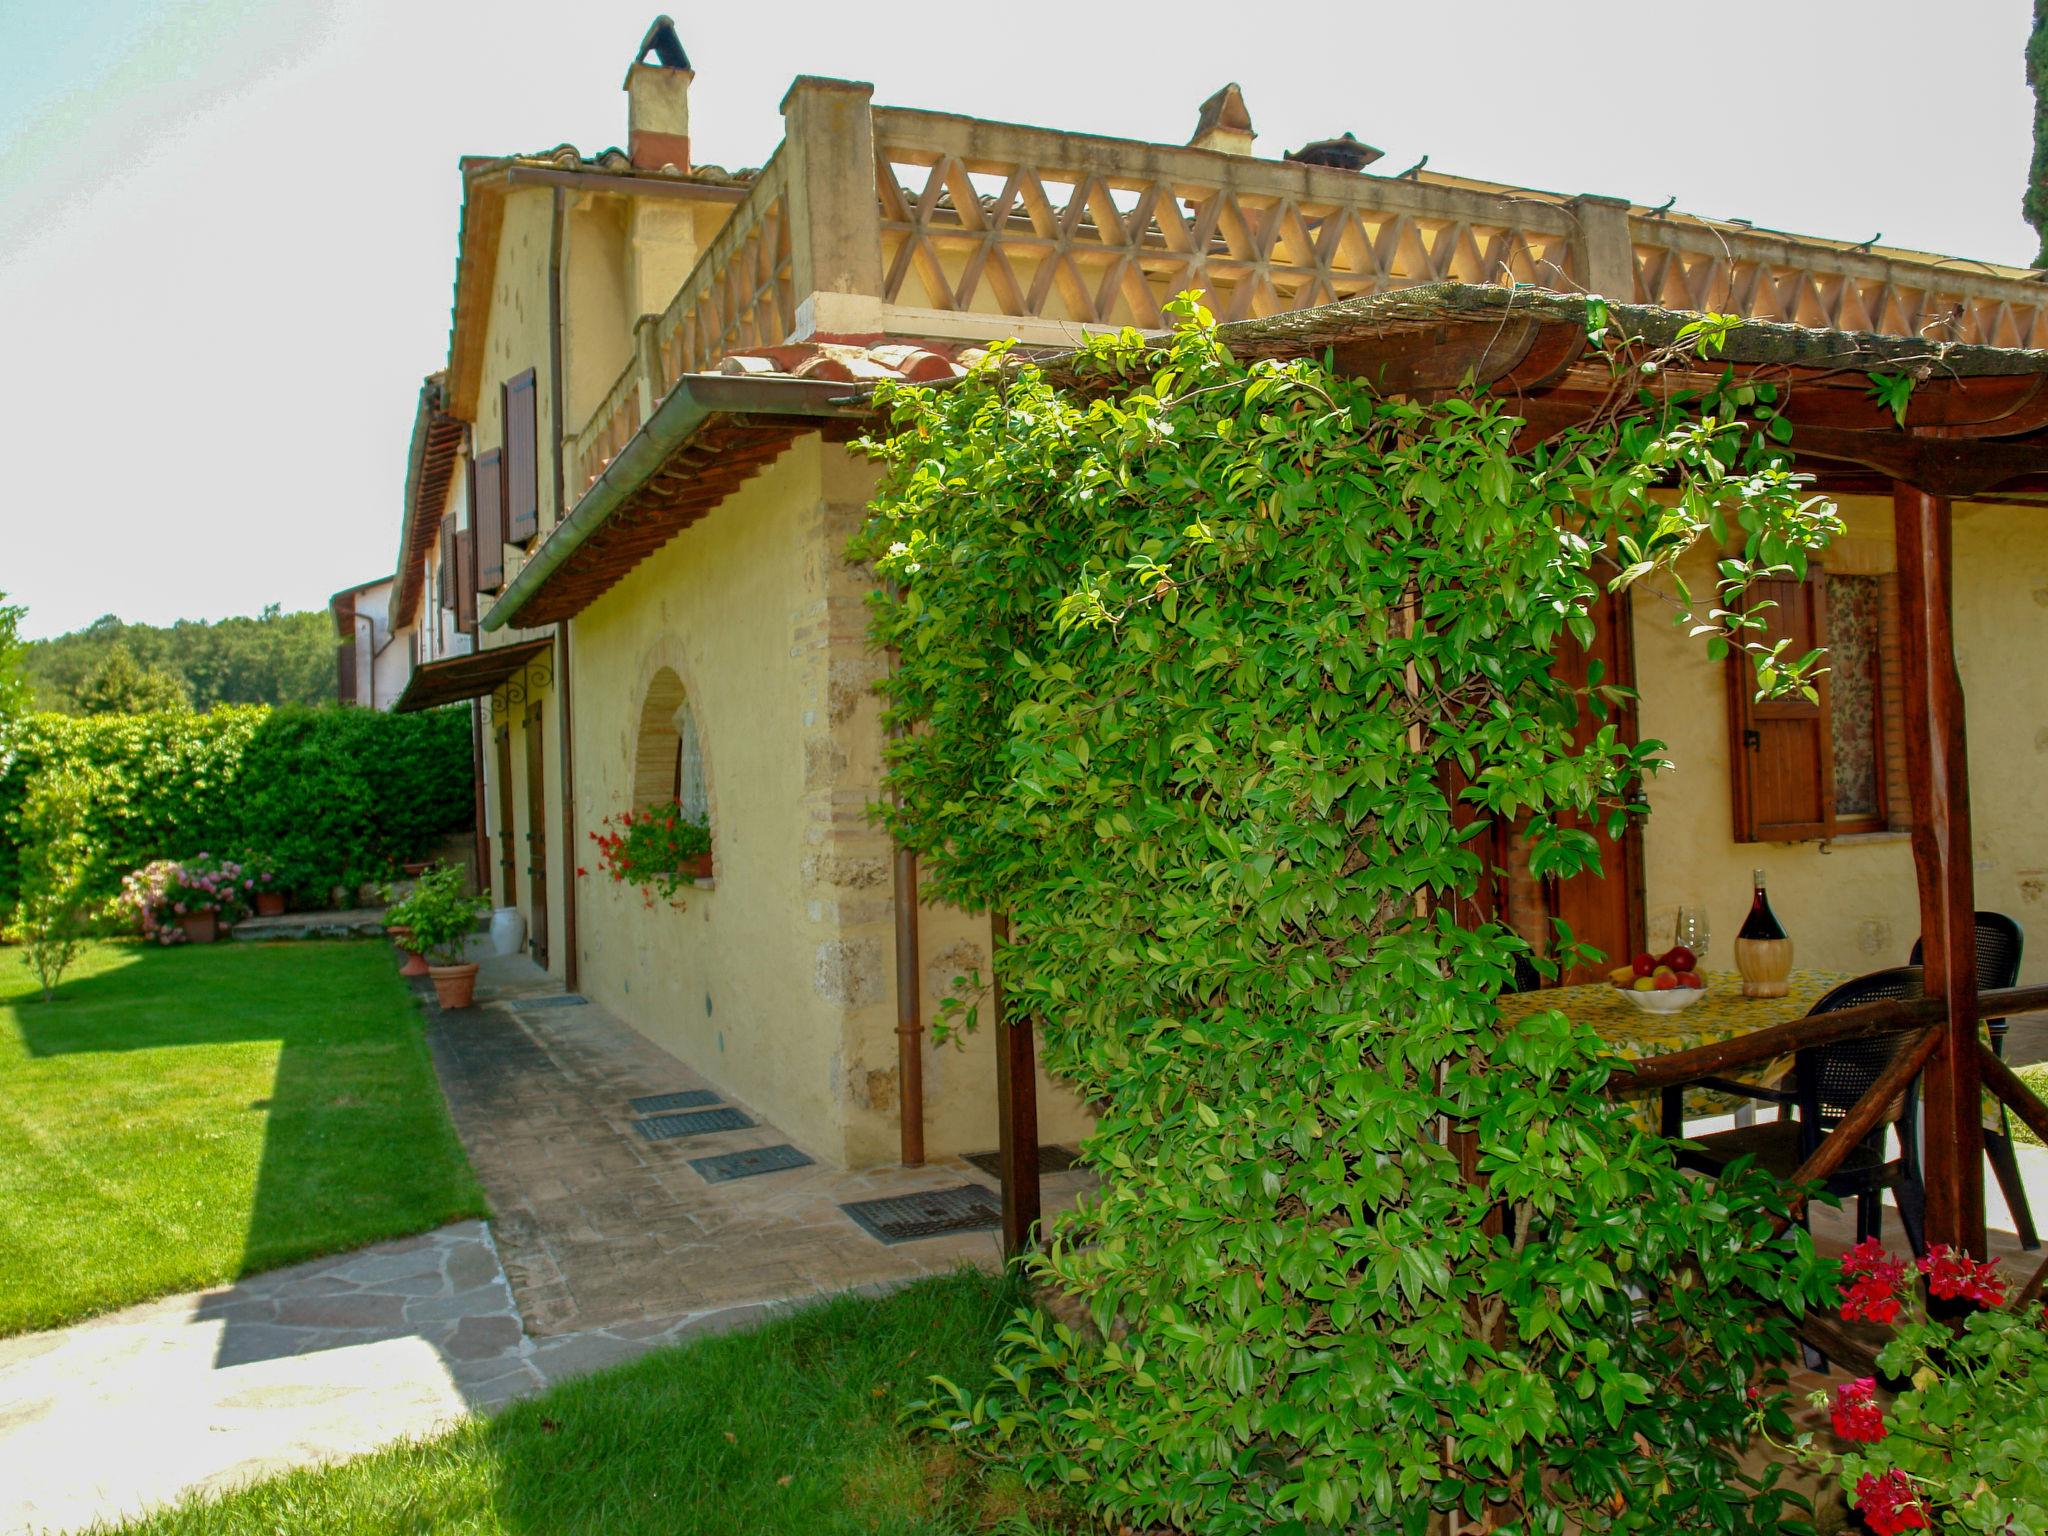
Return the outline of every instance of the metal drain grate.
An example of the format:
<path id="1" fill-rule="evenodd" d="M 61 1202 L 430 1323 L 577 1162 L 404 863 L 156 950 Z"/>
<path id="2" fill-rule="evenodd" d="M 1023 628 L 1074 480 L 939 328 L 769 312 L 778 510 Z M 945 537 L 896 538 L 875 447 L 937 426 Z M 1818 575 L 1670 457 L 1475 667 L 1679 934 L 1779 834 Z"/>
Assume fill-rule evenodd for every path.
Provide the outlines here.
<path id="1" fill-rule="evenodd" d="M 1001 1224 L 1001 1209 L 996 1197 L 982 1186 L 964 1185 L 951 1188 L 843 1204 L 839 1207 L 864 1230 L 884 1245 L 957 1233 L 991 1229 Z"/>
<path id="2" fill-rule="evenodd" d="M 657 1141 L 709 1133 L 753 1128 L 755 1122 L 741 1111 L 729 1107 L 680 1114 L 665 1114 L 634 1121 L 634 1127 L 646 1140 Z"/>
<path id="3" fill-rule="evenodd" d="M 792 1146 L 783 1144 L 691 1160 L 689 1166 L 709 1183 L 718 1183 L 812 1165 L 813 1160 Z"/>
<path id="4" fill-rule="evenodd" d="M 629 1101 L 633 1113 L 644 1115 L 667 1111 L 694 1109 L 715 1105 L 719 1102 L 717 1093 L 707 1090 L 690 1090 L 635 1098 Z"/>
<path id="5" fill-rule="evenodd" d="M 1041 1175 L 1064 1173 L 1078 1166 L 1077 1153 L 1072 1149 L 1056 1145 L 1041 1145 L 1038 1150 L 1038 1170 Z M 1000 1179 L 999 1151 L 966 1154 L 964 1160 L 992 1177 Z"/>
<path id="6" fill-rule="evenodd" d="M 520 1010 L 529 1010 L 547 1008 L 581 1006 L 586 1005 L 587 999 L 578 994 L 557 994 L 535 997 L 515 997 L 502 999 L 505 1005 Z"/>

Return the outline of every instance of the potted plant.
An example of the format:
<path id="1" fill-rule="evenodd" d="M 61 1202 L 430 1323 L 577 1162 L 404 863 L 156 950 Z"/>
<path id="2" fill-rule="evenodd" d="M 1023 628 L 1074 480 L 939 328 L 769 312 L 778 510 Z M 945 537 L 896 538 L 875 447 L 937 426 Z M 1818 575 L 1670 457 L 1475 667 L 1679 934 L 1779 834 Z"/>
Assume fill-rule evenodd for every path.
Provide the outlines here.
<path id="1" fill-rule="evenodd" d="M 465 942 L 473 933 L 486 903 L 466 890 L 464 872 L 454 865 L 435 864 L 423 872 L 414 891 L 392 911 L 399 914 L 406 932 L 402 945 L 416 955 L 424 956 L 441 1006 L 449 1010 L 471 1006 L 479 965 L 462 959 Z"/>
<path id="2" fill-rule="evenodd" d="M 181 861 L 156 861 L 124 878 L 120 907 L 139 915 L 145 936 L 167 945 L 179 942 L 209 943 L 247 914 L 250 891 L 244 887 L 244 866 L 234 859 L 215 860 L 203 851 L 196 859 Z"/>
<path id="3" fill-rule="evenodd" d="M 279 882 L 275 868 L 265 857 L 253 851 L 246 851 L 238 855 L 241 872 L 241 885 L 244 897 L 258 917 L 272 917 L 284 915 L 287 906 L 285 890 Z"/>
<path id="4" fill-rule="evenodd" d="M 678 802 L 672 800 L 604 819 L 603 830 L 588 834 L 598 849 L 599 868 L 617 882 L 639 885 L 650 908 L 657 895 L 672 902 L 683 890 L 714 874 L 708 824 L 685 813 Z"/>

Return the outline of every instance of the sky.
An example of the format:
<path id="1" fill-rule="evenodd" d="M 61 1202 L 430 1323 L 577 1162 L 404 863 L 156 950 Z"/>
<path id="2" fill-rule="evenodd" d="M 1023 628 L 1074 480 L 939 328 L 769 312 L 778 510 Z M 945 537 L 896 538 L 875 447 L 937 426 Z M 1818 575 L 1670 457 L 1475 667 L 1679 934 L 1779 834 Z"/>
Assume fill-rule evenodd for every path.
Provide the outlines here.
<path id="1" fill-rule="evenodd" d="M 24 634 L 53 636 L 107 613 L 149 622 L 322 606 L 331 592 L 391 571 L 410 428 L 420 377 L 445 363 L 459 201 L 458 157 L 623 142 L 623 76 L 653 11 L 650 3 L 414 0 L 0 0 L 0 590 L 29 609 Z M 1177 143 L 1189 137 L 1199 102 L 1230 78 L 1242 84 L 1265 155 L 1349 129 L 1405 165 L 1571 193 L 1600 193 L 1778 228 L 2027 264 L 2037 244 L 2020 216 L 2033 112 L 2023 68 L 2027 0 L 1556 1 L 1529 4 L 1296 0 L 1286 7 L 1039 0 L 1020 7 L 904 0 L 880 7 L 795 0 L 686 9 L 669 0 L 693 63 L 692 152 L 701 163 L 760 165 L 780 138 L 779 100 L 798 73 L 872 81 L 877 102 Z"/>

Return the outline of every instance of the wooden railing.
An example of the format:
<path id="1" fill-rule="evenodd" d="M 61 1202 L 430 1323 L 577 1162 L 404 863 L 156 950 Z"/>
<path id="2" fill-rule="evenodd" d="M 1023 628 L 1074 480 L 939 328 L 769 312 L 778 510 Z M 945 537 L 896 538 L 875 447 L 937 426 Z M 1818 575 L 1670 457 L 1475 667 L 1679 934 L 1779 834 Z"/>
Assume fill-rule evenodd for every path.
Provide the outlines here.
<path id="1" fill-rule="evenodd" d="M 1607 1084 L 1610 1095 L 1625 1097 L 1650 1092 L 1677 1094 L 1688 1084 L 1720 1079 L 1728 1072 L 1785 1058 L 1805 1049 L 1887 1034 L 1912 1034 L 1911 1041 L 1787 1181 L 1795 1186 L 1808 1186 L 1828 1178 L 1876 1127 L 1942 1044 L 1947 1010 L 1939 997 L 1878 1002 L 1791 1021 L 1687 1050 L 1647 1059 L 1615 1071 Z M 2048 1140 L 2048 1106 L 1981 1041 L 1976 1044 L 1985 1089 L 2044 1140 Z M 1978 1017 L 2000 1018 L 2048 1007 L 2048 985 L 1990 990 L 1978 995 Z M 2021 1293 L 2031 1301 L 2048 1285 L 2048 1263 L 2041 1265 Z M 1801 1187 L 1777 1227 L 1781 1231 L 1795 1218 L 1807 1195 Z"/>
<path id="2" fill-rule="evenodd" d="M 2048 283 L 1995 271 L 1977 263 L 1915 261 L 1808 240 L 1686 219 L 1636 215 L 1629 220 L 1636 301 L 1675 309 L 1735 313 L 1751 319 L 2008 347 L 2048 347 Z"/>
<path id="3" fill-rule="evenodd" d="M 728 353 L 780 344 L 789 338 L 795 324 L 790 225 L 783 153 L 778 152 L 758 175 L 663 311 L 639 321 L 633 358 L 568 447 L 572 498 L 586 490 L 683 374 L 707 370 Z"/>
<path id="4" fill-rule="evenodd" d="M 1571 208 L 1554 198 L 1517 201 L 1473 191 L 1305 165 L 1050 131 L 906 109 L 878 108 L 873 112 L 885 301 L 912 311 L 949 311 L 1098 325 L 1161 326 L 1163 304 L 1184 289 L 1204 289 L 1210 307 L 1225 319 L 1270 315 L 1389 289 L 1442 280 L 1575 287 Z"/>

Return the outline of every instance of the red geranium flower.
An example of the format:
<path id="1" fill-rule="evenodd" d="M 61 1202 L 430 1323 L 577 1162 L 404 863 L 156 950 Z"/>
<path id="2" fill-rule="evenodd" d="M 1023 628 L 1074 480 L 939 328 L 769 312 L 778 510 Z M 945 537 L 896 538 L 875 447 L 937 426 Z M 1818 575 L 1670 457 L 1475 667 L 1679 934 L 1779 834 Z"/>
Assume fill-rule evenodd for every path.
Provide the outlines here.
<path id="1" fill-rule="evenodd" d="M 1911 1530 L 1932 1529 L 1926 1509 L 1903 1472 L 1895 1468 L 1878 1475 L 1866 1474 L 1858 1481 L 1855 1492 L 1855 1502 L 1874 1536 L 1894 1536 Z"/>
<path id="2" fill-rule="evenodd" d="M 1841 1316 L 1848 1321 L 1864 1320 L 1884 1324 L 1895 1322 L 1900 1310 L 1897 1291 L 1906 1274 L 1905 1261 L 1888 1255 L 1876 1239 L 1865 1239 L 1850 1250 L 1841 1262 L 1842 1276 L 1850 1283 L 1842 1287 Z"/>
<path id="3" fill-rule="evenodd" d="M 2006 1283 L 1993 1264 L 1978 1261 L 1946 1245 L 1934 1245 L 1926 1256 L 1918 1261 L 1918 1269 L 1927 1277 L 1930 1294 L 1943 1299 L 1964 1298 L 1988 1308 L 2002 1307 L 2006 1299 Z"/>
<path id="4" fill-rule="evenodd" d="M 1832 1413 L 1833 1428 L 1837 1436 L 1852 1443 L 1874 1443 L 1884 1438 L 1887 1432 L 1881 1409 L 1874 1399 L 1875 1381 L 1866 1376 L 1843 1384 L 1837 1388 Z"/>

